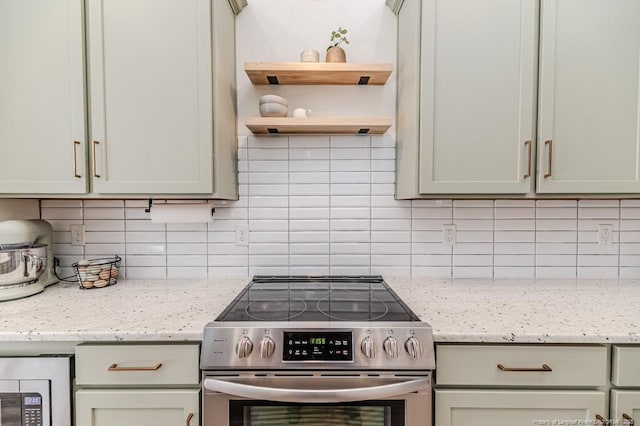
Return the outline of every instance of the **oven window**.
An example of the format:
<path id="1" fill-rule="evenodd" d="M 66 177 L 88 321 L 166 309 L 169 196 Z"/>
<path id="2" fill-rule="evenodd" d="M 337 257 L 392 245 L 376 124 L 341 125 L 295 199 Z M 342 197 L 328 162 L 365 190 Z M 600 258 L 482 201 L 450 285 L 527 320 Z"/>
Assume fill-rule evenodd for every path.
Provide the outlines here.
<path id="1" fill-rule="evenodd" d="M 403 426 L 405 422 L 405 402 L 401 400 L 391 400 L 369 401 L 333 404 L 296 404 L 249 400 L 231 400 L 229 409 L 230 417 L 229 426 L 329 426 L 334 425 L 357 426 Z"/>

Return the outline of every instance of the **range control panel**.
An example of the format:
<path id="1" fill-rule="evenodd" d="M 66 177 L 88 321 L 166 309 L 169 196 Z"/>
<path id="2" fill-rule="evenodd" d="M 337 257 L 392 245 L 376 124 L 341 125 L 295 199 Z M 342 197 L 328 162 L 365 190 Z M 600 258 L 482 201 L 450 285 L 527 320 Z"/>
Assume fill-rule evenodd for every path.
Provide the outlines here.
<path id="1" fill-rule="evenodd" d="M 284 331 L 283 361 L 342 361 L 351 362 L 354 360 L 353 347 L 353 337 L 351 332 L 290 332 Z"/>

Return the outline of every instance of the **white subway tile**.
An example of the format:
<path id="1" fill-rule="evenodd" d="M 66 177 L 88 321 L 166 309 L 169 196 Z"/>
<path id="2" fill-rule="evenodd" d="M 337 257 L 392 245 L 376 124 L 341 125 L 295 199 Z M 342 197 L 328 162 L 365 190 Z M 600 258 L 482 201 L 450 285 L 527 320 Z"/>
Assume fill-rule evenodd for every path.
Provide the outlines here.
<path id="1" fill-rule="evenodd" d="M 310 255 L 291 255 L 288 263 L 292 266 L 300 267 L 307 266 L 317 266 L 324 267 L 328 266 L 329 262 L 329 254 L 314 254 Z"/>
<path id="2" fill-rule="evenodd" d="M 537 243 L 535 247 L 536 247 L 536 253 L 540 255 L 557 255 L 561 254 L 574 255 L 577 253 L 577 243 Z"/>
<path id="3" fill-rule="evenodd" d="M 330 153 L 330 158 L 333 160 L 354 160 L 371 159 L 371 150 L 369 146 L 361 148 L 342 148 L 332 147 Z"/>
<path id="4" fill-rule="evenodd" d="M 125 231 L 125 224 L 124 220 L 85 220 L 84 223 L 86 231 Z"/>
<path id="5" fill-rule="evenodd" d="M 451 256 L 453 252 L 453 247 L 444 245 L 440 242 L 420 242 L 412 241 L 412 254 L 438 254 Z"/>
<path id="6" fill-rule="evenodd" d="M 96 242 L 124 242 L 126 237 L 127 244 L 138 243 L 166 243 L 166 232 L 133 232 L 127 231 L 125 235 L 123 232 L 122 241 L 93 241 Z M 94 233 L 97 234 L 105 234 L 103 233 Z M 87 233 L 87 237 L 88 235 L 91 233 Z"/>
<path id="7" fill-rule="evenodd" d="M 550 266 L 557 267 L 571 267 L 575 268 L 577 260 L 577 254 L 544 254 L 536 253 L 536 267 Z"/>
<path id="8" fill-rule="evenodd" d="M 442 232 L 442 227 L 445 225 L 451 225 L 452 223 L 451 219 L 418 219 L 414 218 L 411 223 L 412 223 L 412 229 L 416 231 L 420 231 L 424 230 L 431 231 L 437 231 Z"/>
<path id="9" fill-rule="evenodd" d="M 322 183 L 318 184 L 290 184 L 290 195 L 295 196 L 326 196 L 330 194 L 330 185 L 326 183 Z"/>
<path id="10" fill-rule="evenodd" d="M 372 148 L 371 151 L 371 158 L 374 159 L 395 159 L 395 148 Z"/>
<path id="11" fill-rule="evenodd" d="M 128 220 L 150 220 L 150 213 L 144 210 L 149 207 L 147 206 L 143 207 L 134 207 L 130 208 L 128 207 L 124 209 L 125 218 Z"/>
<path id="12" fill-rule="evenodd" d="M 371 207 L 371 217 L 374 219 L 411 219 L 411 209 L 400 207 Z"/>
<path id="13" fill-rule="evenodd" d="M 154 223 L 149 220 L 128 220 L 128 219 L 124 221 L 126 230 L 129 231 L 147 231 L 166 232 L 166 224 L 162 223 Z"/>
<path id="14" fill-rule="evenodd" d="M 292 232 L 289 234 L 292 245 L 299 243 L 309 243 L 313 244 L 322 243 L 329 243 L 329 231 L 315 231 L 303 232 L 298 231 L 296 232 Z"/>
<path id="15" fill-rule="evenodd" d="M 619 259 L 617 255 L 592 255 L 584 254 L 578 256 L 578 260 L 577 264 L 579 268 L 584 267 L 618 267 Z"/>
<path id="16" fill-rule="evenodd" d="M 527 208 L 505 207 L 495 207 L 495 219 L 535 219 L 535 212 L 536 212 L 534 208 Z"/>
<path id="17" fill-rule="evenodd" d="M 167 244 L 167 255 L 206 255 L 208 249 L 207 244 Z"/>
<path id="18" fill-rule="evenodd" d="M 84 249 L 85 255 L 89 256 L 93 256 L 101 254 L 118 255 L 124 258 L 125 252 L 126 251 L 125 244 L 119 243 L 111 244 L 110 242 L 105 244 L 85 244 Z"/>
<path id="19" fill-rule="evenodd" d="M 620 204 L 620 200 L 610 199 L 609 200 L 603 199 L 587 199 L 583 200 L 578 200 L 578 207 L 594 207 L 598 208 L 603 207 L 612 207 L 619 208 Z"/>
<path id="20" fill-rule="evenodd" d="M 619 248 L 618 244 L 612 245 L 598 245 L 597 243 L 589 244 L 584 244 L 580 243 L 578 246 L 578 255 L 612 255 L 617 257 L 619 252 Z"/>
<path id="21" fill-rule="evenodd" d="M 469 255 L 480 254 L 484 255 L 493 254 L 494 250 L 493 244 L 494 243 L 490 242 L 478 243 L 460 243 L 453 246 L 453 252 L 454 256 L 463 255 Z"/>
<path id="22" fill-rule="evenodd" d="M 168 232 L 207 232 L 207 227 L 208 229 L 207 223 L 168 223 L 166 228 Z"/>
<path id="23" fill-rule="evenodd" d="M 324 183 L 326 184 L 330 182 L 330 176 L 329 172 L 294 172 L 289 175 L 289 180 L 291 184 L 317 184 Z"/>
<path id="24" fill-rule="evenodd" d="M 248 278 L 248 267 L 223 267 L 208 267 L 208 278 Z"/>
<path id="25" fill-rule="evenodd" d="M 370 263 L 370 255 L 359 255 L 337 254 L 330 256 L 330 264 L 331 268 L 338 266 L 353 266 L 355 267 L 360 266 L 364 266 L 369 267 Z"/>
<path id="26" fill-rule="evenodd" d="M 580 207 L 578 210 L 578 219 L 608 219 L 617 220 L 620 213 L 619 208 L 615 207 L 601 207 L 597 208 L 591 207 Z"/>
<path id="27" fill-rule="evenodd" d="M 547 278 L 570 279 L 575 279 L 577 276 L 577 270 L 575 266 L 569 267 L 543 266 L 536 266 L 536 278 Z"/>
<path id="28" fill-rule="evenodd" d="M 495 254 L 494 257 L 494 266 L 523 267 L 531 267 L 532 271 L 535 261 L 534 255 L 520 254 Z"/>
<path id="29" fill-rule="evenodd" d="M 418 255 L 414 254 L 411 256 L 412 260 L 412 265 L 417 266 L 451 266 L 453 262 L 451 255 L 441 254 L 430 254 Z"/>
<path id="30" fill-rule="evenodd" d="M 168 244 L 175 243 L 207 243 L 207 233 L 203 231 L 204 232 L 167 232 L 166 236 L 166 240 Z"/>
<path id="31" fill-rule="evenodd" d="M 354 172 L 340 171 L 338 172 L 331 172 L 330 177 L 331 183 L 344 184 L 354 184 L 362 183 L 369 184 L 371 181 L 371 172 L 367 171 L 363 172 Z"/>
<path id="32" fill-rule="evenodd" d="M 81 208 L 83 205 L 82 200 L 64 200 L 48 199 L 44 199 L 40 201 L 40 208 L 47 208 L 51 207 L 58 208 Z"/>
<path id="33" fill-rule="evenodd" d="M 310 207 L 308 208 L 323 207 L 328 208 L 330 203 L 330 196 L 290 196 L 289 199 L 289 208 L 299 208 Z"/>
<path id="34" fill-rule="evenodd" d="M 126 255 L 126 261 L 127 267 L 166 267 L 166 256 L 162 255 Z"/>
<path id="35" fill-rule="evenodd" d="M 149 200 L 148 200 L 129 199 L 131 200 L 124 200 L 124 204 L 125 208 L 148 208 Z"/>
<path id="36" fill-rule="evenodd" d="M 329 219 L 309 220 L 293 220 L 293 219 L 289 221 L 289 229 L 292 233 L 296 232 L 317 231 L 329 231 Z"/>
<path id="37" fill-rule="evenodd" d="M 332 183 L 330 186 L 330 195 L 366 195 L 371 194 L 371 185 L 367 183 L 366 184 L 346 183 Z"/>
<path id="38" fill-rule="evenodd" d="M 574 229 L 573 231 L 536 231 L 536 242 L 545 243 L 547 242 L 552 243 L 561 243 L 565 242 L 569 243 L 573 243 L 577 242 L 577 233 Z"/>
<path id="39" fill-rule="evenodd" d="M 296 147 L 291 149 L 289 153 L 289 160 L 328 160 L 330 157 L 330 152 L 329 148 L 300 148 Z"/>
<path id="40" fill-rule="evenodd" d="M 411 240 L 411 231 L 407 230 L 403 231 L 371 231 L 371 243 L 387 243 L 402 242 L 409 243 Z"/>
<path id="41" fill-rule="evenodd" d="M 383 254 L 404 255 L 411 255 L 411 244 L 408 242 L 400 242 L 390 243 L 371 243 L 371 254 L 378 254 L 385 255 Z"/>
<path id="42" fill-rule="evenodd" d="M 216 243 L 214 244 L 208 244 L 207 253 L 210 255 L 244 255 L 248 254 L 249 250 L 249 246 L 241 246 L 233 244 L 227 243 Z"/>
<path id="43" fill-rule="evenodd" d="M 332 242 L 330 245 L 330 253 L 333 255 L 369 255 L 371 252 L 371 245 L 367 242 L 363 242 L 343 243 L 345 242 L 336 243 Z"/>
<path id="44" fill-rule="evenodd" d="M 289 260 L 289 255 L 249 255 L 249 266 L 252 267 L 259 266 L 282 267 L 288 268 Z"/>
<path id="45" fill-rule="evenodd" d="M 640 231 L 640 220 L 636 220 L 624 219 L 620 221 L 620 230 L 623 231 Z"/>
<path id="46" fill-rule="evenodd" d="M 351 135 L 347 136 L 330 136 L 330 144 L 332 149 L 337 148 L 347 148 L 352 147 L 369 148 L 371 144 L 371 137 L 367 136 L 357 135 Z"/>
<path id="47" fill-rule="evenodd" d="M 396 146 L 394 137 L 388 134 L 384 134 L 382 135 L 371 135 L 371 141 L 372 147 L 380 148 L 385 147 L 389 147 L 394 148 Z"/>
<path id="48" fill-rule="evenodd" d="M 464 199 L 460 199 L 458 200 L 453 200 L 453 204 L 454 208 L 489 208 L 493 209 L 494 205 L 494 200 L 486 200 Z"/>
<path id="49" fill-rule="evenodd" d="M 455 219 L 454 222 L 457 231 L 493 231 L 493 220 L 485 219 Z"/>
<path id="50" fill-rule="evenodd" d="M 127 279 L 132 280 L 164 279 L 167 278 L 166 267 L 132 267 L 126 266 L 126 275 Z"/>
<path id="51" fill-rule="evenodd" d="M 411 273 L 412 277 L 419 278 L 423 277 L 430 278 L 448 278 L 452 277 L 452 266 L 434 266 L 436 267 L 428 266 L 419 266 L 413 265 L 411 269 Z"/>
<path id="52" fill-rule="evenodd" d="M 283 184 L 288 184 L 289 180 L 289 174 L 287 170 L 283 172 L 248 172 L 250 186 L 251 185 L 260 185 Z"/>
<path id="53" fill-rule="evenodd" d="M 539 221 L 543 219 L 576 219 L 578 210 L 574 207 L 562 207 L 546 208 L 542 208 L 538 207 L 536 210 L 536 217 Z"/>
<path id="54" fill-rule="evenodd" d="M 249 136 L 247 140 L 249 149 L 281 149 L 289 147 L 289 139 L 286 137 L 269 137 L 253 136 Z"/>
<path id="55" fill-rule="evenodd" d="M 330 137 L 326 136 L 289 136 L 289 145 L 290 149 L 299 148 L 319 148 L 328 147 L 330 142 Z"/>
<path id="56" fill-rule="evenodd" d="M 640 267 L 621 267 L 619 270 L 619 278 L 622 279 L 640 279 Z"/>
<path id="57" fill-rule="evenodd" d="M 365 243 L 370 241 L 370 230 L 365 230 L 363 231 L 350 231 L 330 232 L 330 241 L 333 242 L 365 242 Z"/>
<path id="58" fill-rule="evenodd" d="M 496 242 L 494 245 L 494 254 L 535 254 L 536 246 L 532 243 L 522 243 L 510 242 L 504 243 L 500 242 Z"/>
<path id="59" fill-rule="evenodd" d="M 164 255 L 166 252 L 166 244 L 136 244 L 126 243 L 126 251 L 127 255 Z"/>
<path id="60" fill-rule="evenodd" d="M 291 208 L 289 211 L 289 215 L 291 219 L 295 219 L 299 220 L 304 219 L 325 219 L 329 217 L 329 208 Z"/>
<path id="61" fill-rule="evenodd" d="M 378 184 L 391 184 L 395 183 L 395 172 L 383 172 L 375 171 L 371 173 L 370 179 L 371 183 Z"/>
<path id="62" fill-rule="evenodd" d="M 330 274 L 337 275 L 367 275 L 371 273 L 371 267 L 368 265 L 361 266 L 357 265 L 346 266 L 338 265 L 330 265 Z"/>
<path id="63" fill-rule="evenodd" d="M 207 266 L 191 267 L 173 267 L 169 266 L 167 269 L 167 279 L 207 279 Z"/>
<path id="64" fill-rule="evenodd" d="M 286 220 L 249 220 L 249 228 L 250 232 L 261 231 L 269 232 L 274 231 L 287 231 L 289 228 L 289 222 Z"/>
<path id="65" fill-rule="evenodd" d="M 371 224 L 370 220 L 366 219 L 358 219 L 354 220 L 350 219 L 334 219 L 330 221 L 330 231 L 347 231 L 368 230 L 371 228 Z"/>
<path id="66" fill-rule="evenodd" d="M 53 253 L 57 256 L 60 255 L 73 255 L 84 256 L 84 246 L 73 246 L 69 244 L 52 244 Z"/>
<path id="67" fill-rule="evenodd" d="M 577 230 L 577 220 L 561 219 L 536 219 L 536 231 L 562 231 Z"/>
<path id="68" fill-rule="evenodd" d="M 338 195 L 334 196 L 331 196 L 330 199 L 331 208 L 348 207 L 361 207 L 370 208 L 370 202 L 371 196 L 367 195 L 347 196 Z"/>
<path id="69" fill-rule="evenodd" d="M 332 208 L 330 211 L 330 217 L 332 220 L 341 219 L 369 219 L 371 216 L 371 210 L 369 206 L 365 208 Z"/>
<path id="70" fill-rule="evenodd" d="M 249 148 L 248 153 L 248 158 L 250 162 L 257 160 L 288 160 L 288 155 L 289 151 L 285 148 Z M 254 171 L 251 166 L 253 166 L 250 163 L 250 171 Z"/>
<path id="71" fill-rule="evenodd" d="M 371 265 L 371 274 L 378 275 L 382 275 L 385 277 L 405 277 L 409 278 L 411 274 L 411 266 L 393 266 L 375 265 Z"/>
<path id="72" fill-rule="evenodd" d="M 619 270 L 617 266 L 613 267 L 606 267 L 600 266 L 598 267 L 578 267 L 577 272 L 577 277 L 583 279 L 617 279 L 619 274 Z"/>
<path id="73" fill-rule="evenodd" d="M 412 240 L 415 244 L 416 242 L 435 243 L 442 244 L 442 231 L 412 231 Z"/>
<path id="74" fill-rule="evenodd" d="M 55 219 L 62 220 L 75 220 L 83 218 L 83 210 L 80 208 L 55 208 L 41 208 L 41 215 L 42 219 L 47 220 Z"/>
<path id="75" fill-rule="evenodd" d="M 453 216 L 454 220 L 467 219 L 493 219 L 493 215 L 494 211 L 493 208 L 485 207 L 459 207 L 455 202 L 461 201 L 456 199 L 454 203 Z"/>
<path id="76" fill-rule="evenodd" d="M 208 232 L 207 237 L 207 243 L 235 243 L 235 231 L 217 231 L 215 232 Z"/>
<path id="77" fill-rule="evenodd" d="M 492 231 L 469 231 L 463 230 L 456 232 L 456 243 L 462 243 L 485 242 L 493 242 L 493 238 L 494 234 Z"/>
<path id="78" fill-rule="evenodd" d="M 84 207 L 84 219 L 124 219 L 124 208 L 90 208 Z"/>
<path id="79" fill-rule="evenodd" d="M 249 192 L 248 192 L 250 196 L 280 196 L 289 194 L 289 184 L 270 184 L 268 185 L 250 185 L 249 188 Z"/>
<path id="80" fill-rule="evenodd" d="M 283 160 L 260 160 L 252 159 L 249 163 L 249 172 L 287 172 L 289 168 L 289 162 L 287 158 Z"/>
<path id="81" fill-rule="evenodd" d="M 625 232 L 621 232 L 620 235 L 620 243 L 640 243 L 640 232 L 634 231 L 627 231 Z"/>
<path id="82" fill-rule="evenodd" d="M 250 255 L 288 255 L 289 253 L 289 243 L 264 243 L 262 244 L 251 244 L 248 246 Z"/>
<path id="83" fill-rule="evenodd" d="M 67 244 L 71 243 L 71 233 L 67 231 L 61 232 L 63 231 L 54 231 L 52 234 L 52 242 L 54 243 Z"/>
<path id="84" fill-rule="evenodd" d="M 249 209 L 242 207 L 217 207 L 214 216 L 214 221 L 219 220 L 241 220 L 248 219 L 249 215 Z M 279 198 L 277 197 L 270 197 L 273 198 Z M 262 197 L 265 198 L 270 198 L 268 197 Z"/>
<path id="85" fill-rule="evenodd" d="M 83 224 L 83 219 L 64 220 L 50 219 L 45 220 L 52 226 L 54 233 L 55 231 L 64 232 L 69 232 L 71 224 Z"/>
<path id="86" fill-rule="evenodd" d="M 313 242 L 311 243 L 292 243 L 290 246 L 290 253 L 293 257 L 293 255 L 306 255 L 329 254 L 329 244 L 326 242 Z"/>
<path id="87" fill-rule="evenodd" d="M 393 195 L 395 192 L 395 185 L 393 184 L 371 183 L 371 194 L 372 196 L 376 196 Z"/>
<path id="88" fill-rule="evenodd" d="M 412 200 L 412 207 L 438 207 L 442 208 L 447 207 L 453 207 L 453 200 L 447 199 L 418 199 L 416 200 Z"/>
<path id="89" fill-rule="evenodd" d="M 401 208 L 411 210 L 411 200 L 395 200 L 393 196 L 389 195 L 375 195 L 370 197 L 371 207 L 390 207 Z"/>
<path id="90" fill-rule="evenodd" d="M 530 231 L 498 231 L 494 233 L 494 241 L 497 243 L 518 243 L 535 242 L 536 238 L 536 233 L 532 230 Z"/>
<path id="91" fill-rule="evenodd" d="M 85 232 L 85 241 L 87 244 L 94 243 L 125 243 L 125 232 Z"/>
<path id="92" fill-rule="evenodd" d="M 536 200 L 536 207 L 549 208 L 557 208 L 570 207 L 577 208 L 577 200 Z"/>
<path id="93" fill-rule="evenodd" d="M 357 159 L 341 160 L 332 159 L 330 162 L 330 167 L 332 172 L 337 172 L 344 171 L 349 172 L 366 171 L 370 171 L 371 165 L 370 160 Z"/>
<path id="94" fill-rule="evenodd" d="M 289 211 L 287 208 L 249 208 L 249 217 L 250 221 L 257 220 L 283 220 L 288 219 L 288 215 Z"/>
<path id="95" fill-rule="evenodd" d="M 535 278 L 535 267 L 528 267 L 518 266 L 514 267 L 510 266 L 494 266 L 494 278 Z"/>
<path id="96" fill-rule="evenodd" d="M 84 208 L 124 208 L 124 200 L 84 200 L 83 203 Z"/>
<path id="97" fill-rule="evenodd" d="M 451 223 L 453 216 L 453 210 L 449 207 L 433 207 L 431 206 L 417 207 L 414 201 L 414 205 L 412 209 L 412 217 L 415 219 L 446 219 Z"/>
<path id="98" fill-rule="evenodd" d="M 454 270 L 456 267 L 469 266 L 493 266 L 493 254 L 454 254 L 453 260 Z"/>
<path id="99" fill-rule="evenodd" d="M 453 266 L 453 277 L 460 278 L 489 278 L 493 277 L 493 267 L 471 266 Z"/>
<path id="100" fill-rule="evenodd" d="M 535 221 L 531 219 L 532 220 L 508 219 L 496 219 L 495 222 L 495 227 L 496 231 L 513 231 L 522 230 L 520 231 L 535 230 Z"/>
<path id="101" fill-rule="evenodd" d="M 289 266 L 249 266 L 249 276 L 262 275 L 289 275 Z"/>
<path id="102" fill-rule="evenodd" d="M 279 232 L 249 232 L 249 240 L 250 244 L 271 243 L 289 243 L 289 233 L 286 231 Z M 234 243 L 235 239 L 226 242 Z"/>
<path id="103" fill-rule="evenodd" d="M 640 255 L 640 244 L 621 244 L 620 247 L 620 254 L 623 255 Z M 636 259 L 640 262 L 640 256 Z"/>
<path id="104" fill-rule="evenodd" d="M 411 219 L 371 219 L 371 230 L 382 231 L 402 231 L 411 229 Z"/>
<path id="105" fill-rule="evenodd" d="M 290 269 L 290 275 L 330 275 L 330 268 L 327 266 L 292 266 L 288 269 Z"/>
<path id="106" fill-rule="evenodd" d="M 242 219 L 229 219 L 227 220 L 216 220 L 208 223 L 208 229 L 209 233 L 214 232 L 222 232 L 226 231 L 229 232 L 235 232 L 235 229 L 239 226 L 248 226 L 248 220 Z"/>
<path id="107" fill-rule="evenodd" d="M 376 254 L 371 254 L 371 263 L 372 267 L 387 266 L 397 266 L 410 267 L 411 261 L 410 255 L 398 254 L 386 254 L 382 255 Z"/>
<path id="108" fill-rule="evenodd" d="M 244 267 L 248 266 L 248 262 L 249 256 L 245 254 L 246 255 L 239 254 L 223 255 L 225 254 L 217 255 L 208 255 L 208 267 Z"/>
<path id="109" fill-rule="evenodd" d="M 535 208 L 535 200 L 528 200 L 506 199 L 499 199 L 494 201 L 494 206 L 501 209 L 504 208 L 527 208 L 531 209 Z"/>
<path id="110" fill-rule="evenodd" d="M 289 169 L 291 173 L 298 172 L 329 172 L 330 168 L 330 162 L 325 160 L 291 160 L 289 164 Z"/>
<path id="111" fill-rule="evenodd" d="M 391 159 L 376 159 L 371 161 L 371 170 L 378 172 L 395 172 L 395 160 Z"/>
<path id="112" fill-rule="evenodd" d="M 207 267 L 207 255 L 167 255 L 167 266 L 174 267 Z"/>

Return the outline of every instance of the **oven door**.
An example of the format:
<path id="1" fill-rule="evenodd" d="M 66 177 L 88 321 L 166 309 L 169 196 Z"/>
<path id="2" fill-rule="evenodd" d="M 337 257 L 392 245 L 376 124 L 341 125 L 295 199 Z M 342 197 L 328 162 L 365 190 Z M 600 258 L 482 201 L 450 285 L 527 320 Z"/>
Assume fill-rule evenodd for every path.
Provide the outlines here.
<path id="1" fill-rule="evenodd" d="M 429 375 L 400 376 L 396 375 L 318 373 L 305 375 L 281 373 L 275 374 L 263 374 L 255 373 L 227 376 L 205 376 L 203 383 L 204 392 L 203 407 L 203 426 L 220 426 L 305 425 L 426 426 L 431 424 L 431 384 Z"/>

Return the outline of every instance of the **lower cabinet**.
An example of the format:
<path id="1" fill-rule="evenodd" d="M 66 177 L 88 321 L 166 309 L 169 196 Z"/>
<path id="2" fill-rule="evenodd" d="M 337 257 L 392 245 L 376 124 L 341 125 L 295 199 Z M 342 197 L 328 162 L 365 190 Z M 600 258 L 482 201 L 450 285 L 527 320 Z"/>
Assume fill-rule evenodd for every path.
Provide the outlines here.
<path id="1" fill-rule="evenodd" d="M 636 420 L 640 421 L 640 390 L 631 391 L 629 390 L 611 390 L 611 419 L 618 422 L 613 424 L 633 426 Z"/>
<path id="2" fill-rule="evenodd" d="M 199 413 L 199 390 L 195 389 L 179 390 L 102 390 L 84 389 L 76 392 L 76 426 L 138 426 L 143 425 L 166 426 L 196 426 L 200 424 Z"/>
<path id="3" fill-rule="evenodd" d="M 75 400 L 76 426 L 198 426 L 200 422 L 200 392 L 199 343 L 87 343 L 76 346 L 75 351 L 77 392 Z"/>
<path id="4" fill-rule="evenodd" d="M 435 417 L 435 426 L 472 426 L 481 425 L 504 426 L 519 426 L 565 424 L 597 424 L 599 415 L 605 422 L 606 394 L 598 391 L 563 391 L 529 390 L 516 391 L 512 390 L 482 390 L 436 390 Z"/>
<path id="5" fill-rule="evenodd" d="M 608 348 L 602 345 L 474 345 L 436 344 L 435 426 L 475 426 L 480 425 L 505 426 L 558 425 L 607 425 L 608 415 L 607 393 L 603 390 L 608 384 L 607 370 Z"/>

